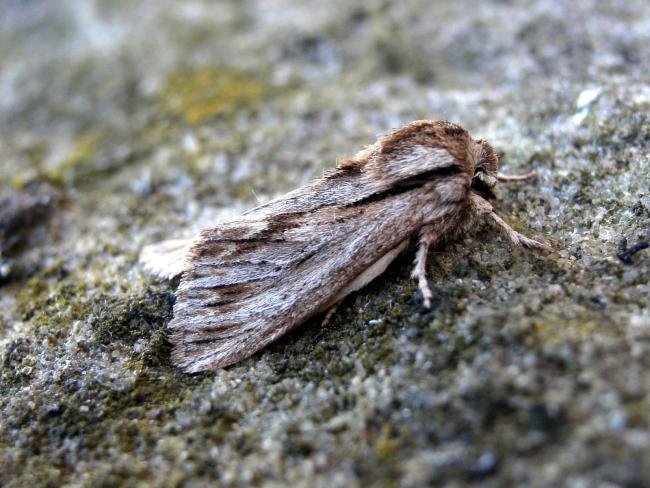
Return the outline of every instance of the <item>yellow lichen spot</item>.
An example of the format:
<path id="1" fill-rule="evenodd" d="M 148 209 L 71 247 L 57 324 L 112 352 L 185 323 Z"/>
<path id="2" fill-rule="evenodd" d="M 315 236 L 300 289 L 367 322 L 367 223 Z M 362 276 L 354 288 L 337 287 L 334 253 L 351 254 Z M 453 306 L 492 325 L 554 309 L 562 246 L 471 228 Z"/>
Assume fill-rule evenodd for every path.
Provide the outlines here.
<path id="1" fill-rule="evenodd" d="M 39 175 L 39 173 L 36 169 L 32 168 L 23 169 L 17 169 L 12 179 L 12 183 L 13 187 L 19 190 L 24 190 L 28 184 L 36 179 Z"/>
<path id="2" fill-rule="evenodd" d="M 565 320 L 558 318 L 556 319 L 537 319 L 533 321 L 533 325 L 536 336 L 544 343 L 549 344 L 554 344 L 565 343 L 569 341 L 579 341 L 592 335 L 601 329 L 596 321 L 587 319 L 583 320 Z"/>
<path id="3" fill-rule="evenodd" d="M 382 429 L 376 442 L 375 447 L 377 455 L 381 458 L 389 458 L 394 454 L 398 447 L 398 441 L 391 436 L 391 429 L 389 425 L 384 425 Z"/>
<path id="4" fill-rule="evenodd" d="M 169 76 L 162 93 L 162 99 L 163 105 L 168 112 L 184 117 L 186 121 L 193 124 L 200 123 L 214 116 L 233 113 L 243 108 L 249 108 L 260 102 L 267 90 L 267 85 L 239 71 L 227 69 L 205 68 L 194 71 L 175 73 Z"/>
<path id="5" fill-rule="evenodd" d="M 60 185 L 74 185 L 80 178 L 84 174 L 88 172 L 86 167 L 95 159 L 98 145 L 100 140 L 100 135 L 94 131 L 80 136 L 73 144 L 72 148 L 59 164 L 46 170 L 44 175 L 50 182 Z"/>
<path id="6" fill-rule="evenodd" d="M 20 164 L 15 170 L 12 180 L 13 186 L 21 191 L 30 183 L 39 177 L 41 168 L 44 160 L 48 152 L 48 144 L 44 141 L 39 141 L 22 150 L 22 154 L 25 160 L 26 164 Z"/>

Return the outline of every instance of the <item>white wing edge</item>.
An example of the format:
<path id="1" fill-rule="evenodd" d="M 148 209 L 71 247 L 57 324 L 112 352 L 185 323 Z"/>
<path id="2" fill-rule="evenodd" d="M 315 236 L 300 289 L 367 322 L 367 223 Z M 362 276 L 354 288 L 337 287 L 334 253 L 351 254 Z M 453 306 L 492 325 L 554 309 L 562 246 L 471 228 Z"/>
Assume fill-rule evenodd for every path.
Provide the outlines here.
<path id="1" fill-rule="evenodd" d="M 187 265 L 187 254 L 195 239 L 174 239 L 160 242 L 143 247 L 139 257 L 139 261 L 146 272 L 163 279 L 171 280 L 181 275 Z"/>

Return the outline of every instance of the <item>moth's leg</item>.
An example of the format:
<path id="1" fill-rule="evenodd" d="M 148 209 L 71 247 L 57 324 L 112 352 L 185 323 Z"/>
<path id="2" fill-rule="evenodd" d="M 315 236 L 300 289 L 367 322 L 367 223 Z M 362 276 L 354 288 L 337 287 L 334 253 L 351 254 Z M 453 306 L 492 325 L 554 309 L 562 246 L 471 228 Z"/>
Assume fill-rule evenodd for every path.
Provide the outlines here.
<path id="1" fill-rule="evenodd" d="M 487 213 L 488 219 L 495 227 L 504 232 L 513 244 L 523 246 L 529 248 L 534 248 L 550 252 L 553 251 L 552 247 L 545 243 L 534 240 L 516 231 L 509 225 L 498 215 L 494 211 Z"/>
<path id="2" fill-rule="evenodd" d="M 486 217 L 491 224 L 506 234 L 512 243 L 516 245 L 521 245 L 528 248 L 535 248 L 550 252 L 554 250 L 547 244 L 532 239 L 516 231 L 498 215 L 497 215 L 489 201 L 476 194 L 470 194 L 470 200 L 471 204 L 477 217 L 482 215 Z"/>
<path id="3" fill-rule="evenodd" d="M 503 182 L 523 181 L 535 178 L 537 173 L 533 171 L 529 173 L 521 175 L 510 175 L 499 173 L 497 175 L 497 180 Z"/>
<path id="4" fill-rule="evenodd" d="M 429 248 L 440 239 L 440 234 L 433 225 L 426 225 L 421 228 L 419 235 L 419 244 L 416 254 L 415 265 L 412 273 L 412 277 L 418 279 L 418 285 L 423 297 L 423 307 L 427 309 L 431 308 L 431 301 L 433 295 L 427 279 L 426 270 L 426 264 Z"/>
<path id="5" fill-rule="evenodd" d="M 337 302 L 329 308 L 321 324 L 321 327 L 328 327 L 331 322 L 333 316 L 343 301 L 344 300 L 340 300 Z"/>

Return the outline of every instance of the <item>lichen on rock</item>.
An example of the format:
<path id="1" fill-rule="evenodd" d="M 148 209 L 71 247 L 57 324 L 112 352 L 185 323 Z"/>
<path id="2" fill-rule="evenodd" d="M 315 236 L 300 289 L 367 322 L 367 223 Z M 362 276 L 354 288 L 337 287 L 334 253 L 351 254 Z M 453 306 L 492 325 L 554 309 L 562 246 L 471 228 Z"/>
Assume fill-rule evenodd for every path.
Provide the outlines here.
<path id="1" fill-rule="evenodd" d="M 430 485 L 645 486 L 650 469 L 649 252 L 641 251 L 625 263 L 615 257 L 624 236 L 632 244 L 650 238 L 650 84 L 650 10 L 646 2 L 485 2 L 367 1 L 362 6 L 336 0 L 325 8 L 318 2 L 134 2 L 115 4 L 86 0 L 79 2 L 10 2 L 0 9 L 0 195 L 12 195 L 0 209 L 0 252 L 12 270 L 0 283 L 0 485 L 5 486 L 225 485 L 422 486 Z M 495 144 L 504 173 L 537 171 L 537 180 L 502 187 L 495 207 L 516 229 L 550 241 L 557 252 L 544 258 L 515 248 L 487 227 L 432 250 L 428 269 L 435 295 L 431 311 L 422 312 L 416 284 L 409 278 L 413 250 L 398 258 L 384 275 L 346 300 L 326 329 L 315 319 L 244 362 L 212 374 L 186 375 L 171 366 L 165 328 L 172 314 L 174 285 L 145 276 L 136 261 L 142 246 L 164 239 L 192 236 L 198 230 L 303 184 L 388 130 L 419 118 L 448 118 Z M 44 211 L 31 185 L 44 185 L 55 197 Z"/>

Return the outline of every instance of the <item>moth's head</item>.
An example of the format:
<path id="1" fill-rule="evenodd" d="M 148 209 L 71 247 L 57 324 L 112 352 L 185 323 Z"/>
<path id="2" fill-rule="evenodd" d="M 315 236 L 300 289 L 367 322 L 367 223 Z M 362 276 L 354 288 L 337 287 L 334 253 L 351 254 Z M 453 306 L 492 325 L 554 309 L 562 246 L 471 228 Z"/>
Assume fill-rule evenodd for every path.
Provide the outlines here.
<path id="1" fill-rule="evenodd" d="M 495 189 L 497 182 L 498 157 L 490 144 L 483 140 L 477 140 L 477 158 L 471 185 L 473 191 L 487 199 L 492 199 L 496 198 L 496 193 Z"/>

